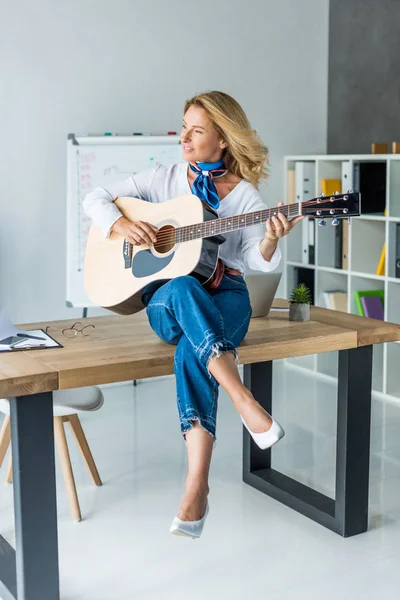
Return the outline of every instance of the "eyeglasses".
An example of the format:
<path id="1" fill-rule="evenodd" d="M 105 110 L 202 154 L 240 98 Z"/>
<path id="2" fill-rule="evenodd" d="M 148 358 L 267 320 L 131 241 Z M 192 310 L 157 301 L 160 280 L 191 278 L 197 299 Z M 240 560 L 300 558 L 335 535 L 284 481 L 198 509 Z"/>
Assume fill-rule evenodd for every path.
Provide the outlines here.
<path id="1" fill-rule="evenodd" d="M 61 332 L 65 337 L 70 338 L 76 337 L 79 333 L 85 336 L 90 336 L 95 329 L 95 325 L 90 325 L 82 326 L 82 322 L 76 322 L 75 324 L 68 328 L 62 330 L 53 328 L 52 326 L 46 326 L 45 332 L 50 334 L 53 332 Z"/>

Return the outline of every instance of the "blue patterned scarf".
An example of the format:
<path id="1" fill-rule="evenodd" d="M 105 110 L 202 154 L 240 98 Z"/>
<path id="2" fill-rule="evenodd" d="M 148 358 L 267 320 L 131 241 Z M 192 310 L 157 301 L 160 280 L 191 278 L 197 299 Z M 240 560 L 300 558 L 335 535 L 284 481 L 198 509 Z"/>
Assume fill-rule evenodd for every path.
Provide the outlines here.
<path id="1" fill-rule="evenodd" d="M 227 171 L 222 160 L 215 163 L 208 163 L 200 162 L 188 163 L 193 172 L 197 173 L 197 177 L 192 184 L 192 193 L 208 204 L 214 209 L 218 209 L 220 205 L 220 200 L 213 179 L 224 175 Z"/>

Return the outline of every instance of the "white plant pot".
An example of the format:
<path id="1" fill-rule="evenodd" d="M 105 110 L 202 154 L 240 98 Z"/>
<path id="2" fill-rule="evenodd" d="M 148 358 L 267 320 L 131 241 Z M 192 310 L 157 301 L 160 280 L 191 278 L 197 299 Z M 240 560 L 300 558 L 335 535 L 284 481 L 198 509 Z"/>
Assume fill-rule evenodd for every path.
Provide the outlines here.
<path id="1" fill-rule="evenodd" d="M 300 304 L 290 303 L 289 308 L 289 321 L 310 321 L 310 304 Z"/>

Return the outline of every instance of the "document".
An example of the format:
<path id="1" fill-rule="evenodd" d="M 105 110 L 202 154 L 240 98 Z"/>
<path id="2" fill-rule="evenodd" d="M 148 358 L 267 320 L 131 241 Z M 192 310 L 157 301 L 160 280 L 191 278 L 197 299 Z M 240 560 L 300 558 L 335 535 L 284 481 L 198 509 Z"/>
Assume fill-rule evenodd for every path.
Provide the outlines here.
<path id="1" fill-rule="evenodd" d="M 41 329 L 35 330 L 22 330 L 14 326 L 11 322 L 4 310 L 0 311 L 0 352 L 19 350 L 36 349 L 52 347 L 63 347 L 59 343 Z"/>

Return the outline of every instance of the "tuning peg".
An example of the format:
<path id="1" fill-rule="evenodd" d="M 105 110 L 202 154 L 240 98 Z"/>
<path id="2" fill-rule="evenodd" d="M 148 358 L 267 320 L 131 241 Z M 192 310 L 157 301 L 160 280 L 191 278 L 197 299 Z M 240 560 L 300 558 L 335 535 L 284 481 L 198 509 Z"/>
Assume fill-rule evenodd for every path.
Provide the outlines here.
<path id="1" fill-rule="evenodd" d="M 318 221 L 318 225 L 322 227 L 326 226 L 326 221 L 323 219 L 322 219 Z"/>
<path id="2" fill-rule="evenodd" d="M 334 226 L 338 226 L 339 225 L 339 221 L 336 217 L 335 219 L 333 219 L 331 223 L 333 227 Z"/>
<path id="3" fill-rule="evenodd" d="M 353 191 L 354 190 L 350 189 L 346 191 L 349 193 L 353 193 Z"/>
<path id="4" fill-rule="evenodd" d="M 340 192 L 336 191 L 335 190 L 334 195 L 339 195 L 339 193 Z"/>

